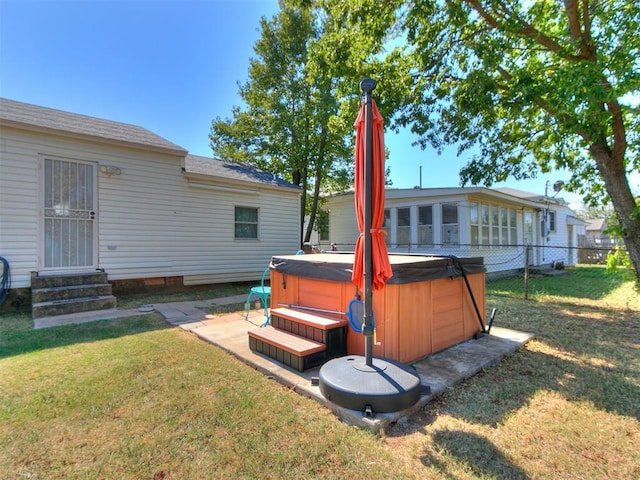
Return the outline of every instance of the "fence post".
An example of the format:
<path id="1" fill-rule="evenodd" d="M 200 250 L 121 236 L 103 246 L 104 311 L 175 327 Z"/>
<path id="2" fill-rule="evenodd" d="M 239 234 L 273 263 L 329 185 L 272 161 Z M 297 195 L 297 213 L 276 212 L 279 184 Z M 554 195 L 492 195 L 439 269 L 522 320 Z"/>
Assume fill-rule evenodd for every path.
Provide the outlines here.
<path id="1" fill-rule="evenodd" d="M 528 299 L 529 276 L 530 253 L 531 249 L 531 245 L 525 245 L 525 254 L 524 277 L 524 299 Z"/>

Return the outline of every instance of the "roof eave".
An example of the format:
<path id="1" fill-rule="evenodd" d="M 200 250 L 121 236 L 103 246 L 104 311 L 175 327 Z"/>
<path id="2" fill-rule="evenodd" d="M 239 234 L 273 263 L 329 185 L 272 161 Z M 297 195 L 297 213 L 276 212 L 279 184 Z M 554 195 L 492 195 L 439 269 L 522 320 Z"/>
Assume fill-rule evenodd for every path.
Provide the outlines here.
<path id="1" fill-rule="evenodd" d="M 184 171 L 183 175 L 189 183 L 199 183 L 215 185 L 218 184 L 234 186 L 240 186 L 246 188 L 250 188 L 271 189 L 281 191 L 294 192 L 300 194 L 301 192 L 301 188 L 297 186 L 280 185 L 268 182 L 260 182 L 237 179 L 216 175 Z"/>

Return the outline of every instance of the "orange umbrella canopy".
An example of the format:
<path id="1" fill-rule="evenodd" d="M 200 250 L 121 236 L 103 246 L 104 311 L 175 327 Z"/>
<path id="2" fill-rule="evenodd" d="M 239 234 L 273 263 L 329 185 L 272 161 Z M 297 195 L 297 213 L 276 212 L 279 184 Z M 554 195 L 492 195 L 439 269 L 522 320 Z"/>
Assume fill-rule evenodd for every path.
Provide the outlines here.
<path id="1" fill-rule="evenodd" d="M 372 290 L 379 290 L 383 288 L 386 282 L 392 275 L 392 271 L 384 237 L 386 232 L 382 228 L 384 221 L 384 212 L 385 160 L 383 119 L 378 110 L 375 102 L 372 98 L 371 103 L 372 112 L 371 151 L 372 156 L 371 189 L 372 203 L 370 207 L 371 221 L 371 248 L 372 266 L 371 270 L 372 280 Z M 358 226 L 360 234 L 356 242 L 352 281 L 362 292 L 364 288 L 364 242 L 365 214 L 365 176 L 366 160 L 365 156 L 366 132 L 366 104 L 363 102 L 354 125 L 356 132 L 355 163 L 355 207 Z"/>

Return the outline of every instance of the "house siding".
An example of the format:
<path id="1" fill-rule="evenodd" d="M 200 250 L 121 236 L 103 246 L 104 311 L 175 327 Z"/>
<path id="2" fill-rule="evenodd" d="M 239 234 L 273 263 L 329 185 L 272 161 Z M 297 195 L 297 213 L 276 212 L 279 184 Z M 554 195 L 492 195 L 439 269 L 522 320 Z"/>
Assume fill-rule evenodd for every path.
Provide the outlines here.
<path id="1" fill-rule="evenodd" d="M 208 283 L 250 280 L 257 279 L 272 255 L 295 252 L 299 246 L 299 192 L 292 188 L 274 188 L 257 184 L 249 187 L 254 193 L 244 193 L 237 183 L 230 182 L 225 192 L 191 186 L 181 172 L 183 156 L 100 144 L 3 127 L 0 146 L 0 254 L 9 260 L 12 273 L 12 287 L 17 288 L 30 286 L 30 272 L 38 271 L 40 248 L 40 167 L 42 158 L 48 156 L 117 166 L 122 170 L 120 175 L 109 176 L 99 173 L 96 187 L 98 196 L 97 229 L 98 268 L 104 269 L 112 280 L 183 276 L 185 284 Z M 234 205 L 255 207 L 259 208 L 259 239 L 254 241 L 234 241 Z"/>
<path id="2" fill-rule="evenodd" d="M 38 206 L 40 195 L 39 166 L 37 151 L 31 143 L 31 139 L 7 128 L 0 129 L 0 254 L 10 262 L 12 287 L 16 289 L 30 285 L 30 271 L 37 271 L 37 258 L 39 233 Z"/>

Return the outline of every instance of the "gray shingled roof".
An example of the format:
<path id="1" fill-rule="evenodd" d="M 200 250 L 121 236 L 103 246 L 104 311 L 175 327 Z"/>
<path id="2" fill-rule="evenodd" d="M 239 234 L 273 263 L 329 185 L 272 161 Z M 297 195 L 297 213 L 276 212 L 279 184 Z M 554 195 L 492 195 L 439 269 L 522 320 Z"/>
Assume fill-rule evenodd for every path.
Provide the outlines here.
<path id="1" fill-rule="evenodd" d="M 201 175 L 253 183 L 300 189 L 294 184 L 278 178 L 272 174 L 259 170 L 251 166 L 240 163 L 220 160 L 206 157 L 188 154 L 185 159 L 185 173 L 188 175 Z"/>
<path id="2" fill-rule="evenodd" d="M 126 144 L 140 148 L 163 151 L 180 155 L 184 155 L 188 152 L 181 147 L 141 127 L 53 109 L 2 98 L 0 98 L 0 125 L 11 126 L 52 133 L 95 141 L 111 143 L 115 142 Z"/>

